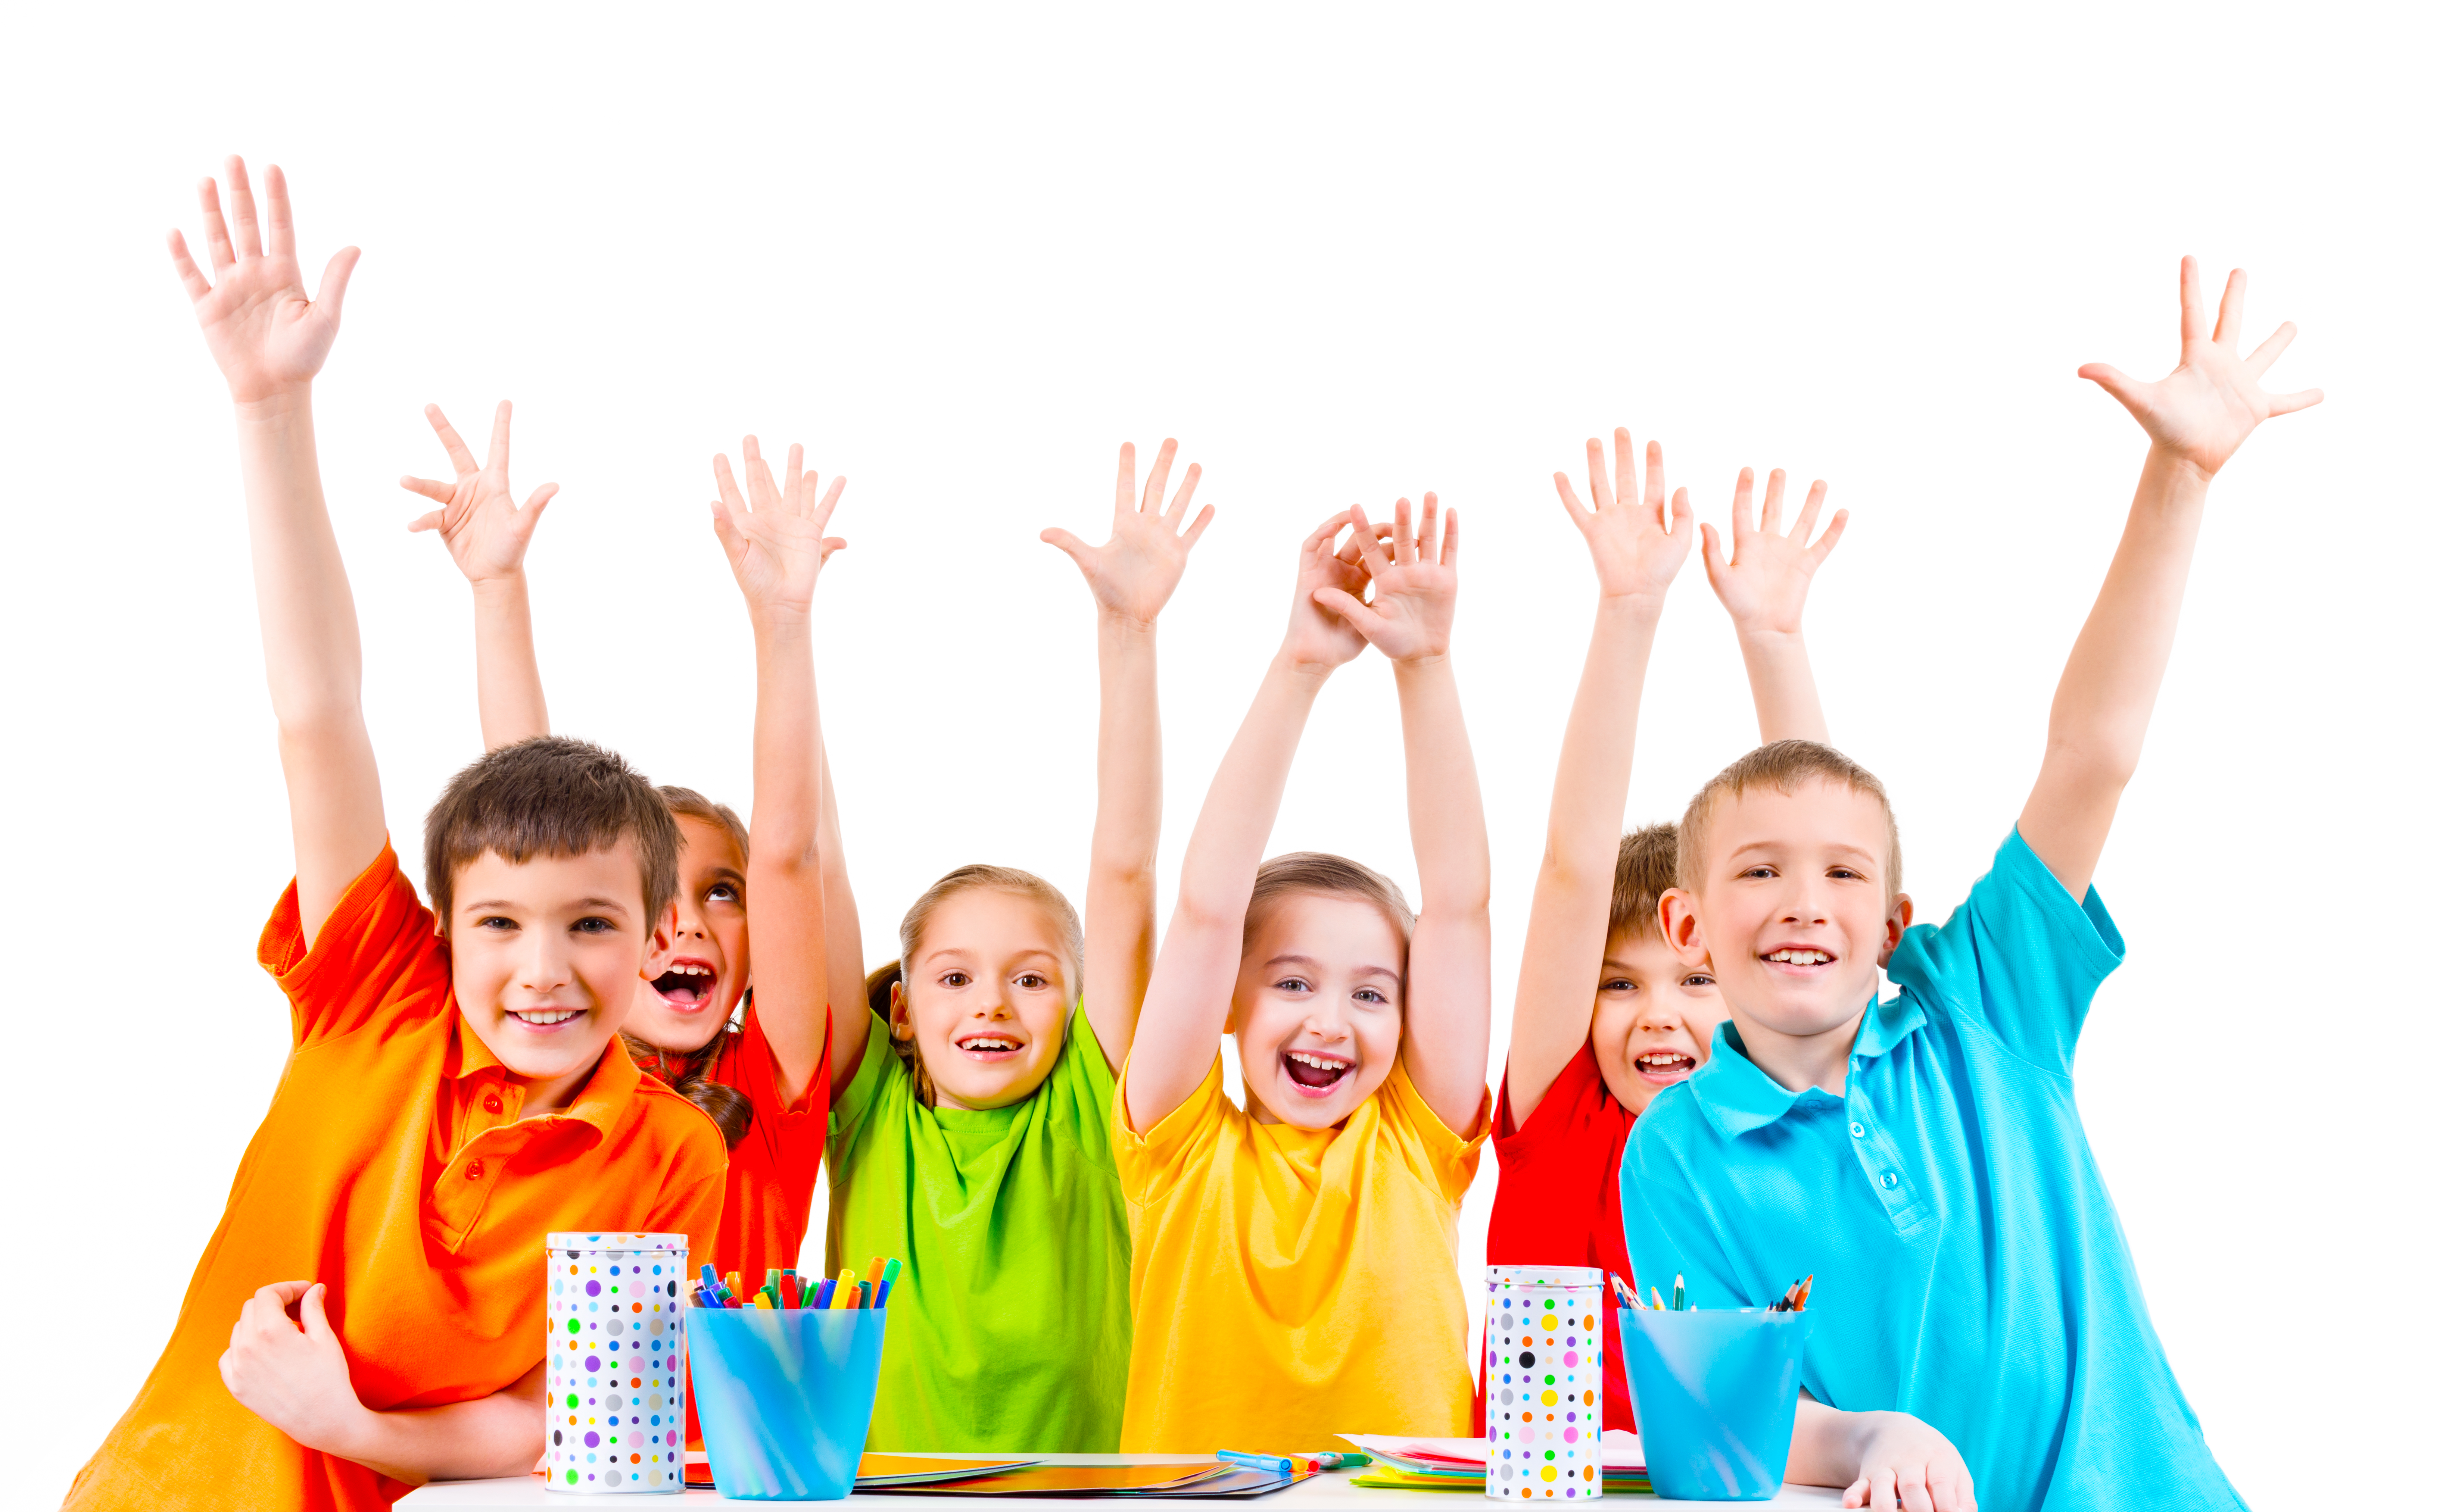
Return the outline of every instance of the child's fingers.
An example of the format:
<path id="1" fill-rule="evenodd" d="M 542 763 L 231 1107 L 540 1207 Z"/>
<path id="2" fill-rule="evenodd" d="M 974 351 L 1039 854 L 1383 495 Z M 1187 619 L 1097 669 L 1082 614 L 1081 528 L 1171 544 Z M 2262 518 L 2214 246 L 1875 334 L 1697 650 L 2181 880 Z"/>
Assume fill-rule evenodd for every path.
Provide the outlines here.
<path id="1" fill-rule="evenodd" d="M 710 503 L 713 530 L 725 553 L 735 564 L 746 548 L 746 538 L 737 528 L 732 516 L 733 506 L 723 499 L 718 498 Z M 735 499 L 735 488 L 730 491 Z"/>
<path id="2" fill-rule="evenodd" d="M 335 1335 L 326 1314 L 326 1286 L 318 1282 L 306 1292 L 299 1305 L 299 1319 L 306 1336 L 318 1342 L 331 1341 Z"/>
<path id="3" fill-rule="evenodd" d="M 1752 493 L 1755 479 L 1752 468 L 1743 467 L 1738 476 L 1731 515 L 1731 526 L 1734 538 L 1737 543 L 1755 529 L 1751 522 L 1750 509 Z"/>
<path id="4" fill-rule="evenodd" d="M 1210 504 L 1202 508 L 1182 535 L 1181 540 L 1184 550 L 1193 548 L 1203 533 L 1214 515 L 1214 507 Z"/>
<path id="5" fill-rule="evenodd" d="M 1448 569 L 1457 569 L 1460 527 L 1458 508 L 1445 511 L 1441 549 L 1439 559 L 1440 565 Z M 1426 496 L 1431 512 L 1435 507 L 1435 495 L 1431 494 Z"/>
<path id="6" fill-rule="evenodd" d="M 1896 1476 L 1891 1467 L 1879 1467 L 1869 1472 L 1869 1494 L 1866 1504 L 1873 1512 L 1898 1512 L 1896 1502 Z"/>
<path id="7" fill-rule="evenodd" d="M 335 326 L 340 319 L 349 279 L 361 254 L 360 249 L 350 245 L 338 251 L 328 263 L 314 297 L 314 303 Z"/>
<path id="8" fill-rule="evenodd" d="M 816 505 L 811 516 L 814 528 L 819 535 L 826 529 L 846 485 L 845 476 L 836 476 Z M 811 472 L 806 475 L 806 490 L 810 495 L 815 491 L 817 475 Z"/>
<path id="9" fill-rule="evenodd" d="M 1652 439 L 1647 445 L 1646 458 L 1646 482 L 1642 496 L 1644 505 L 1662 519 L 1665 501 L 1665 476 L 1661 443 Z"/>
<path id="10" fill-rule="evenodd" d="M 741 494 L 726 454 L 717 454 L 713 461 L 720 498 L 726 519 L 746 512 L 746 502 Z"/>
<path id="11" fill-rule="evenodd" d="M 1420 541 L 1414 531 L 1415 518 L 1413 508 L 1407 497 L 1397 498 L 1394 514 L 1393 560 L 1400 565 L 1408 565 L 1419 560 Z"/>
<path id="12" fill-rule="evenodd" d="M 444 447 L 446 456 L 461 477 L 471 476 L 480 471 L 471 452 L 437 404 L 428 404 L 425 408 L 425 416 Z"/>
<path id="13" fill-rule="evenodd" d="M 1135 510 L 1138 504 L 1138 493 L 1136 485 L 1136 457 L 1134 442 L 1124 441 L 1120 450 L 1116 485 L 1115 507 L 1116 520 Z"/>
<path id="14" fill-rule="evenodd" d="M 1787 477 L 1783 469 L 1777 468 L 1770 471 L 1760 508 L 1759 530 L 1768 533 L 1781 534 L 1781 507 Z"/>
<path id="15" fill-rule="evenodd" d="M 445 505 L 451 501 L 455 492 L 451 485 L 412 476 L 402 476 L 399 480 L 400 486 L 404 489 Z"/>
<path id="16" fill-rule="evenodd" d="M 1614 497 L 1619 501 L 1627 501 L 1639 495 L 1636 460 L 1637 454 L 1628 428 L 1617 426 L 1613 433 L 1615 472 Z"/>
<path id="17" fill-rule="evenodd" d="M 2141 383 L 2108 364 L 2089 364 L 2077 370 L 2077 376 L 2098 384 L 2136 416 L 2144 411 L 2148 385 Z"/>
<path id="18" fill-rule="evenodd" d="M 1723 552 L 1720 535 L 1712 524 L 1701 524 L 1703 566 L 1711 584 L 1721 595 L 1722 588 L 1722 574 L 1729 572 L 1729 561 Z"/>
<path id="19" fill-rule="evenodd" d="M 782 489 L 784 498 L 790 500 L 803 512 L 805 502 L 814 497 L 815 482 L 813 476 L 805 472 L 803 465 L 803 446 L 800 443 L 793 443 L 787 452 Z"/>
<path id="20" fill-rule="evenodd" d="M 1816 522 L 1827 492 L 1827 484 L 1821 479 L 1813 482 L 1792 532 L 1792 539 L 1806 546 Z"/>
<path id="21" fill-rule="evenodd" d="M 1408 501 L 1404 498 L 1397 503 L 1396 519 L 1390 530 L 1390 555 L 1381 535 L 1387 528 L 1380 525 L 1363 524 L 1364 515 L 1357 506 L 1353 506 L 1354 536 L 1351 544 L 1370 576 L 1380 576 L 1390 571 L 1398 555 L 1408 543 L 1407 522 Z M 1344 561 L 1350 561 L 1346 547 Z"/>
<path id="22" fill-rule="evenodd" d="M 1693 517 L 1693 513 L 1686 488 L 1675 490 L 1670 502 L 1670 533 L 1686 538 Z"/>
<path id="23" fill-rule="evenodd" d="M 444 531 L 446 524 L 446 511 L 434 510 L 410 521 L 407 527 L 410 533 Z"/>
<path id="24" fill-rule="evenodd" d="M 1597 438 L 1590 438 L 1586 444 L 1589 474 L 1590 506 L 1593 512 L 1602 513 L 1612 506 L 1615 499 L 1606 475 L 1604 443 Z"/>
<path id="25" fill-rule="evenodd" d="M 543 509 L 559 492 L 557 483 L 546 483 L 536 488 L 530 495 L 518 514 L 526 533 L 531 534 Z"/>
<path id="26" fill-rule="evenodd" d="M 488 449 L 486 471 L 505 475 L 509 459 L 512 409 L 511 401 L 503 399 L 497 406 Z"/>
<path id="27" fill-rule="evenodd" d="M 1083 572 L 1089 569 L 1089 549 L 1083 541 L 1064 529 L 1049 528 L 1040 532 L 1040 540 L 1055 547 L 1070 558 Z"/>
<path id="28" fill-rule="evenodd" d="M 2263 342 L 2245 361 L 2245 368 L 2255 378 L 2261 377 L 2290 345 L 2296 334 L 2296 328 L 2290 321 L 2283 324 Z"/>
<path id="29" fill-rule="evenodd" d="M 212 292 L 212 285 L 196 264 L 181 233 L 174 228 L 168 234 L 168 244 L 175 269 L 192 301 L 200 301 Z"/>
<path id="30" fill-rule="evenodd" d="M 1583 507 L 1569 478 L 1564 473 L 1557 471 L 1552 476 L 1558 495 L 1575 526 L 1585 533 L 1589 528 L 1590 512 Z"/>
<path id="31" fill-rule="evenodd" d="M 1176 440 L 1168 437 L 1162 442 L 1136 507 L 1139 513 L 1161 513 L 1165 488 L 1176 449 Z"/>
<path id="32" fill-rule="evenodd" d="M 1347 623 L 1364 637 L 1372 640 L 1388 627 L 1387 622 L 1355 596 L 1342 588 L 1326 587 L 1314 589 L 1311 596 L 1316 604 Z"/>
<path id="33" fill-rule="evenodd" d="M 208 177 L 198 184 L 198 196 L 204 218 L 209 256 L 216 275 L 223 274 L 235 264 L 236 257 L 220 204 L 217 184 Z"/>
<path id="34" fill-rule="evenodd" d="M 2286 394 L 2270 396 L 2270 417 L 2287 414 L 2318 404 L 2324 401 L 2324 390 L 2312 388 Z"/>
<path id="35" fill-rule="evenodd" d="M 2212 339 L 2230 349 L 2237 348 L 2248 278 L 2244 270 L 2237 268 L 2231 271 L 2220 302 Z"/>
<path id="36" fill-rule="evenodd" d="M 1841 1505 L 1847 1509 L 1866 1507 L 1869 1488 L 1865 1474 L 1846 1488 Z"/>
<path id="37" fill-rule="evenodd" d="M 1169 505 L 1162 511 L 1162 517 L 1167 524 L 1177 530 L 1179 521 L 1186 513 L 1202 475 L 1202 469 L 1198 463 L 1192 462 L 1184 475 L 1181 486 L 1174 495 Z"/>
<path id="38" fill-rule="evenodd" d="M 1825 532 L 1808 552 L 1813 571 L 1830 555 L 1842 534 L 1848 520 L 1848 510 L 1838 510 L 1834 515 Z"/>
<path id="39" fill-rule="evenodd" d="M 2186 346 L 2195 342 L 2209 339 L 2210 329 L 2199 287 L 2197 259 L 2187 255 L 2182 258 L 2180 275 L 2181 338 Z"/>
<path id="40" fill-rule="evenodd" d="M 276 165 L 267 167 L 265 177 L 265 221 L 268 233 L 267 246 L 270 254 L 275 258 L 293 257 L 294 244 L 292 209 L 282 170 Z"/>
<path id="41" fill-rule="evenodd" d="M 754 509 L 760 512 L 772 508 L 780 502 L 779 490 L 768 464 L 762 456 L 757 438 L 752 435 L 743 438 L 743 463 L 746 472 L 747 496 Z"/>
<path id="42" fill-rule="evenodd" d="M 244 161 L 234 155 L 229 160 L 230 191 L 230 207 L 235 251 L 240 257 L 260 257 L 262 253 L 255 203 Z"/>
<path id="43" fill-rule="evenodd" d="M 1897 1477 L 1896 1499 L 1904 1512 L 1934 1512 L 1924 1465 L 1905 1468 Z"/>

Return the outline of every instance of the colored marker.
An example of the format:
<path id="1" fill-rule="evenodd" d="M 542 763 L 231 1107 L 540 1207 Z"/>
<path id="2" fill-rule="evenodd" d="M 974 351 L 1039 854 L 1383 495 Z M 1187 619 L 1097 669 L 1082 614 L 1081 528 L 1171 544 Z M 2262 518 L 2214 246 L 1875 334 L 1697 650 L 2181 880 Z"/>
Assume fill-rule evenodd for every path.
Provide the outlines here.
<path id="1" fill-rule="evenodd" d="M 1279 1474 L 1289 1474 L 1293 1467 L 1293 1462 L 1287 1457 L 1224 1449 L 1215 1452 L 1215 1458 L 1225 1462 L 1270 1471 Z"/>
<path id="2" fill-rule="evenodd" d="M 856 1279 L 854 1269 L 844 1268 L 837 1279 L 831 1305 L 837 1310 L 846 1310 L 856 1305 Z"/>
<path id="3" fill-rule="evenodd" d="M 700 1284 L 703 1290 L 709 1294 L 717 1293 L 720 1283 L 713 1267 L 708 1263 L 703 1263 L 700 1268 Z"/>
<path id="4" fill-rule="evenodd" d="M 830 1308 L 837 1282 L 834 1279 L 826 1278 L 821 1281 L 817 1290 L 815 1299 L 810 1305 L 816 1309 L 822 1310 Z"/>
<path id="5" fill-rule="evenodd" d="M 887 1260 L 880 1286 L 875 1295 L 874 1305 L 878 1309 L 884 1307 L 889 1295 L 902 1269 L 902 1262 L 897 1257 Z"/>

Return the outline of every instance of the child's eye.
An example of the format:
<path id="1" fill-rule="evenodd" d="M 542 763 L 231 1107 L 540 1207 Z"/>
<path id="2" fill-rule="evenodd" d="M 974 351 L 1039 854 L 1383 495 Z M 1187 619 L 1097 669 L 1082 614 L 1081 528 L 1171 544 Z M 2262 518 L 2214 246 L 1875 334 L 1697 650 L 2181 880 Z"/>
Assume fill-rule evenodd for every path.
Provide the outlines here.
<path id="1" fill-rule="evenodd" d="M 740 892 L 736 886 L 727 882 L 715 884 L 706 889 L 705 896 L 706 901 L 734 903 L 739 902 Z"/>
<path id="2" fill-rule="evenodd" d="M 518 926 L 515 921 L 503 916 L 487 916 L 477 921 L 476 927 L 480 930 L 489 930 L 500 932 L 515 932 Z"/>
<path id="3" fill-rule="evenodd" d="M 1715 979 L 1706 974 L 1699 973 L 1685 978 L 1684 983 L 1686 988 L 1704 988 L 1711 989 L 1716 985 Z"/>
<path id="4" fill-rule="evenodd" d="M 1628 992 L 1636 990 L 1636 984 L 1627 979 L 1616 978 L 1608 980 L 1601 984 L 1600 990 L 1604 992 Z"/>
<path id="5" fill-rule="evenodd" d="M 971 979 L 967 973 L 960 971 L 946 972 L 938 980 L 942 986 L 952 988 L 964 987 L 969 984 Z"/>
<path id="6" fill-rule="evenodd" d="M 1859 872 L 1847 867 L 1836 867 L 1829 869 L 1828 875 L 1832 878 L 1846 880 L 1864 880 Z"/>
<path id="7" fill-rule="evenodd" d="M 1040 973 L 1022 973 L 1016 980 L 1018 985 L 1026 990 L 1033 991 L 1042 989 L 1050 984 L 1047 979 Z"/>
<path id="8" fill-rule="evenodd" d="M 1761 864 L 1746 868 L 1738 874 L 1745 879 L 1771 877 L 1775 874 L 1771 867 Z"/>
<path id="9" fill-rule="evenodd" d="M 615 931 L 616 927 L 611 921 L 598 917 L 591 916 L 577 920 L 571 927 L 574 931 L 586 934 L 602 934 Z"/>
<path id="10" fill-rule="evenodd" d="M 1372 1004 L 1384 1004 L 1388 999 L 1379 990 L 1371 988 L 1363 988 L 1356 991 L 1353 996 L 1357 1000 Z"/>
<path id="11" fill-rule="evenodd" d="M 1287 978 L 1276 981 L 1273 985 L 1275 990 L 1287 993 L 1303 993 L 1308 990 L 1308 984 L 1305 980 L 1296 978 Z"/>

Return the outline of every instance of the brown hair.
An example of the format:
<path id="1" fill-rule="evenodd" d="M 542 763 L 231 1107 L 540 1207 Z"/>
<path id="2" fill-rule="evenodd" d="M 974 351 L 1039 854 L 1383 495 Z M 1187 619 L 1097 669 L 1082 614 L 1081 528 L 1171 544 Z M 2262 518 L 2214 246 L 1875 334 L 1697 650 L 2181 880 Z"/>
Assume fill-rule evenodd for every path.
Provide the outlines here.
<path id="1" fill-rule="evenodd" d="M 1619 842 L 1609 920 L 1609 935 L 1617 934 L 1628 928 L 1631 939 L 1663 939 L 1659 909 L 1663 894 L 1677 885 L 1677 829 L 1670 823 L 1647 825 L 1624 835 Z"/>
<path id="2" fill-rule="evenodd" d="M 1049 883 L 1032 873 L 1013 868 L 973 863 L 950 871 L 922 893 L 904 916 L 898 931 L 899 958 L 870 972 L 865 982 L 870 1009 L 884 1020 L 891 1047 L 911 1069 L 921 1104 L 931 1107 L 935 1103 L 935 1089 L 913 1042 L 891 1035 L 891 986 L 903 980 L 905 962 L 915 956 L 932 914 L 954 895 L 972 890 L 996 890 L 1025 898 L 1043 907 L 1058 932 L 1070 961 L 1068 984 L 1075 1001 L 1083 973 L 1083 935 L 1079 917 L 1066 897 Z"/>
<path id="3" fill-rule="evenodd" d="M 1398 885 L 1383 874 L 1355 861 L 1329 853 L 1304 851 L 1285 853 L 1266 860 L 1257 870 L 1244 924 L 1243 950 L 1249 949 L 1268 909 L 1287 896 L 1297 894 L 1350 897 L 1379 907 L 1401 938 L 1405 952 L 1417 922 Z"/>
<path id="4" fill-rule="evenodd" d="M 1889 846 L 1885 888 L 1889 904 L 1901 890 L 1902 866 L 1898 829 L 1886 790 L 1874 775 L 1829 745 L 1803 739 L 1786 739 L 1754 749 L 1716 775 L 1693 797 L 1680 824 L 1678 837 L 1677 886 L 1697 892 L 1703 877 L 1706 833 L 1718 802 L 1756 788 L 1770 787 L 1789 795 L 1809 780 L 1827 780 L 1874 798 L 1885 813 Z"/>
<path id="5" fill-rule="evenodd" d="M 736 1148 L 753 1123 L 753 1104 L 746 1094 L 711 1075 L 734 1028 L 726 1021 L 701 1046 L 691 1052 L 677 1052 L 653 1045 L 624 1030 L 621 1036 L 632 1057 L 706 1113 L 722 1132 L 728 1148 Z M 691 789 L 666 784 L 656 790 L 673 817 L 691 817 L 725 830 L 743 860 L 748 850 L 748 829 L 729 806 L 717 803 Z"/>
<path id="6" fill-rule="evenodd" d="M 443 933 L 448 933 L 457 870 L 489 850 L 517 865 L 540 857 L 573 857 L 633 841 L 641 875 L 646 927 L 650 929 L 676 894 L 679 831 L 668 806 L 648 780 L 612 751 L 574 738 L 543 735 L 493 750 L 457 773 L 426 815 L 424 853 L 426 890 Z"/>

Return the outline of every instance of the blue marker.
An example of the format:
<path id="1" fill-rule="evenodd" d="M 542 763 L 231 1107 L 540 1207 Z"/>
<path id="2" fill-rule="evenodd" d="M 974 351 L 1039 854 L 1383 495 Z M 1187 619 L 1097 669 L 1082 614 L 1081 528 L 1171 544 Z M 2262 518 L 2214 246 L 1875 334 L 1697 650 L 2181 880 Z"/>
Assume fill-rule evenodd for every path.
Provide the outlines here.
<path id="1" fill-rule="evenodd" d="M 1219 1449 L 1214 1456 L 1218 1460 L 1288 1477 L 1294 1473 L 1293 1462 L 1289 1458 Z"/>

